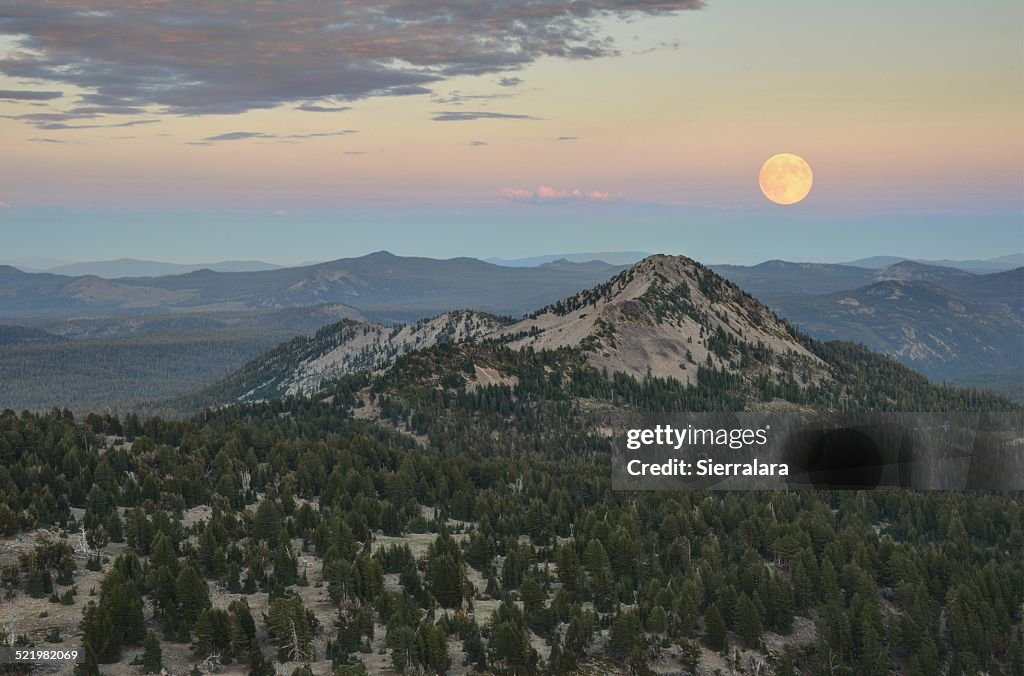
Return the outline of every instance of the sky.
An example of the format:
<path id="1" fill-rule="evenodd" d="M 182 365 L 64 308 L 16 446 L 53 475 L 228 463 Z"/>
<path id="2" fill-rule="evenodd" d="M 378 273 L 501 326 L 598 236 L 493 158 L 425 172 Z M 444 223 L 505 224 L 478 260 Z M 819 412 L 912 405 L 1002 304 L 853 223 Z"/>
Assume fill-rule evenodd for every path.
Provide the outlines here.
<path id="1" fill-rule="evenodd" d="M 787 0 L 539 0 L 535 2 L 448 0 L 353 2 L 313 0 L 0 0 L 0 260 L 42 256 L 72 260 L 132 257 L 184 262 L 255 258 L 283 264 L 360 255 L 384 249 L 401 255 L 515 257 L 574 251 L 633 250 L 685 254 L 711 263 L 753 263 L 772 258 L 837 261 L 882 254 L 922 258 L 985 258 L 1024 250 L 1024 7 L 1018 0 L 900 2 Z M 782 151 L 804 156 L 814 171 L 814 187 L 805 201 L 786 207 L 769 203 L 758 190 L 757 173 L 765 159 Z"/>

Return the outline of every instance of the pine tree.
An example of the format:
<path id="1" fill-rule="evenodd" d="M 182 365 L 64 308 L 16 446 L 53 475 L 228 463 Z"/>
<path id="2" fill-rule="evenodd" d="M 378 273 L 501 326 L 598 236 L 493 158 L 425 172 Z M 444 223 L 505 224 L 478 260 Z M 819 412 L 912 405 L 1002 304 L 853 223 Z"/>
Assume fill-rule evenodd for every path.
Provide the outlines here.
<path id="1" fill-rule="evenodd" d="M 146 575 L 146 587 L 148 591 L 148 597 L 153 604 L 157 615 L 163 619 L 166 625 L 171 623 L 176 614 L 177 609 L 176 588 L 176 578 L 167 566 L 153 567 L 151 566 Z"/>
<path id="2" fill-rule="evenodd" d="M 223 654 L 228 651 L 232 644 L 231 635 L 231 617 L 227 611 L 214 608 L 208 608 L 201 613 L 194 626 L 194 632 L 195 637 L 192 647 L 194 655 L 198 658 L 204 658 L 212 654 Z"/>
<path id="3" fill-rule="evenodd" d="M 121 644 L 113 638 L 114 629 L 109 617 L 100 606 L 91 600 L 83 610 L 83 616 L 80 626 L 82 633 L 83 646 L 87 646 L 87 655 L 90 650 L 97 664 L 108 664 L 118 662 L 121 656 Z"/>
<path id="4" fill-rule="evenodd" d="M 278 545 L 273 562 L 273 575 L 275 580 L 280 586 L 285 587 L 293 585 L 297 579 L 297 560 L 292 554 L 287 541 L 283 541 Z"/>
<path id="5" fill-rule="evenodd" d="M 486 650 L 482 640 L 479 626 L 475 620 L 471 620 L 466 626 L 461 635 L 463 642 L 463 651 L 466 655 L 468 661 L 474 664 L 476 670 L 482 672 L 487 670 Z"/>
<path id="6" fill-rule="evenodd" d="M 260 503 L 254 516 L 252 527 L 252 539 L 265 541 L 272 550 L 277 547 L 279 534 L 284 524 L 282 512 L 275 501 L 267 499 Z"/>
<path id="7" fill-rule="evenodd" d="M 123 529 L 123 524 L 117 508 L 112 508 L 104 521 L 104 527 L 109 537 L 111 543 L 121 543 L 125 541 Z"/>
<path id="8" fill-rule="evenodd" d="M 142 665 L 144 674 L 159 674 L 163 668 L 162 661 L 162 652 L 159 640 L 153 631 L 148 631 L 143 646 Z"/>
<path id="9" fill-rule="evenodd" d="M 46 589 L 46 581 L 47 571 L 39 567 L 33 558 L 27 579 L 26 590 L 29 596 L 33 598 L 45 598 L 49 592 Z"/>
<path id="10" fill-rule="evenodd" d="M 432 557 L 429 563 L 427 578 L 429 588 L 439 605 L 445 608 L 458 608 L 462 605 L 464 570 L 460 561 L 446 553 Z"/>
<path id="11" fill-rule="evenodd" d="M 622 661 L 627 659 L 634 652 L 634 648 L 638 646 L 642 648 L 642 633 L 638 616 L 634 613 L 625 613 L 617 615 L 612 622 L 609 634 L 608 652 L 614 659 Z"/>
<path id="12" fill-rule="evenodd" d="M 115 568 L 104 580 L 101 586 L 101 594 L 100 607 L 109 619 L 112 626 L 111 640 L 120 645 L 138 645 L 144 639 L 146 631 L 144 621 L 142 601 L 135 586 L 125 581 L 123 575 Z"/>
<path id="13" fill-rule="evenodd" d="M 712 604 L 705 612 L 704 616 L 705 628 L 705 643 L 711 648 L 719 652 L 723 652 L 727 647 L 727 636 L 725 623 L 719 610 L 716 604 Z"/>
<path id="14" fill-rule="evenodd" d="M 235 655 L 245 655 L 248 651 L 248 646 L 256 640 L 256 626 L 246 599 L 232 601 L 228 608 L 235 621 L 232 625 L 232 649 Z"/>
<path id="15" fill-rule="evenodd" d="M 397 625 L 388 629 L 386 642 L 391 651 L 391 662 L 393 670 L 404 675 L 409 666 L 419 662 L 416 632 L 410 627 L 403 625 Z"/>
<path id="16" fill-rule="evenodd" d="M 578 611 L 573 614 L 565 635 L 565 650 L 576 657 L 582 657 L 586 655 L 590 647 L 593 634 L 593 625 L 585 615 Z"/>
<path id="17" fill-rule="evenodd" d="M 306 610 L 299 598 L 277 598 L 271 605 L 265 619 L 268 632 L 273 643 L 278 649 L 278 656 L 283 661 L 299 661 L 312 659 L 312 629 Z"/>
<path id="18" fill-rule="evenodd" d="M 746 644 L 753 649 L 759 645 L 763 629 L 758 609 L 750 597 L 742 592 L 737 601 L 735 614 L 736 628 L 737 632 Z"/>
<path id="19" fill-rule="evenodd" d="M 216 570 L 215 561 L 215 553 L 219 545 L 216 536 L 212 527 L 207 525 L 198 541 L 198 549 L 197 558 L 201 569 L 204 575 L 208 578 L 213 579 L 219 576 L 223 571 Z"/>
<path id="20" fill-rule="evenodd" d="M 177 576 L 179 572 L 180 565 L 174 548 L 168 537 L 162 532 L 157 532 L 152 543 L 152 549 L 149 561 L 150 566 L 156 568 L 164 567 L 168 569 L 172 575 Z"/>
<path id="21" fill-rule="evenodd" d="M 392 536 L 402 536 L 402 523 L 397 510 L 391 502 L 385 503 L 381 518 L 381 527 L 385 535 Z"/>
<path id="22" fill-rule="evenodd" d="M 126 537 L 128 545 L 134 549 L 137 554 L 145 556 L 151 552 L 152 536 L 151 527 L 142 508 L 137 507 L 130 512 L 127 520 Z"/>
<path id="23" fill-rule="evenodd" d="M 431 622 L 425 622 L 420 625 L 417 635 L 417 641 L 420 664 L 430 673 L 447 673 L 450 667 L 450 660 L 447 650 L 447 638 L 445 633 L 438 625 Z"/>
<path id="24" fill-rule="evenodd" d="M 207 584 L 195 566 L 190 564 L 184 567 L 178 576 L 175 585 L 175 596 L 177 603 L 177 619 L 180 624 L 182 637 L 187 638 L 192 627 L 202 612 L 211 605 Z"/>
<path id="25" fill-rule="evenodd" d="M 668 623 L 666 610 L 660 605 L 656 605 L 651 611 L 648 617 L 647 624 L 647 630 L 652 633 L 657 634 L 664 634 L 667 630 Z"/>

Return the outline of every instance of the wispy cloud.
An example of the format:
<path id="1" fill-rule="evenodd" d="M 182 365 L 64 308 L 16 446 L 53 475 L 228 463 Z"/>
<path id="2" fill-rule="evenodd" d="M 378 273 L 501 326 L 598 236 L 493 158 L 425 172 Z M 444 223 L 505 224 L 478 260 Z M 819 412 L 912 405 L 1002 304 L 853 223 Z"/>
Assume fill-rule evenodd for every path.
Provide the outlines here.
<path id="1" fill-rule="evenodd" d="M 27 140 L 30 142 L 38 143 L 57 144 L 63 144 L 68 142 L 65 140 L 51 138 L 39 137 L 35 137 Z"/>
<path id="2" fill-rule="evenodd" d="M 81 129 L 106 128 L 118 128 L 139 126 L 159 123 L 161 121 L 154 119 L 148 119 L 144 120 L 136 120 L 118 123 L 80 124 L 67 124 L 62 122 L 36 123 L 37 128 L 44 130 L 58 130 Z"/>
<path id="3" fill-rule="evenodd" d="M 703 0 L 543 0 L 527 3 L 516 0 L 496 0 L 484 3 L 443 0 L 378 0 L 374 2 L 325 2 L 321 0 L 293 0 L 287 3 L 234 1 L 228 8 L 222 0 L 148 0 L 144 3 L 85 0 L 5 0 L 0 35 L 8 36 L 20 53 L 0 59 L 0 74 L 82 88 L 85 105 L 151 107 L 172 114 L 196 115 L 230 113 L 326 100 L 351 101 L 369 97 L 426 94 L 438 83 L 460 75 L 498 74 L 502 86 L 516 86 L 520 80 L 510 73 L 543 58 L 582 59 L 615 56 L 621 51 L 602 30 L 606 19 L 665 15 L 703 7 Z"/>
<path id="4" fill-rule="evenodd" d="M 259 132 L 245 132 L 240 131 L 236 132 L 229 132 L 204 138 L 203 141 L 209 143 L 245 140 L 255 138 L 274 138 L 273 135 L 266 134 Z"/>
<path id="5" fill-rule="evenodd" d="M 471 140 L 469 143 L 470 146 L 475 147 L 479 147 L 488 145 L 489 144 L 485 141 L 479 140 Z"/>
<path id="6" fill-rule="evenodd" d="M 338 113 L 348 111 L 353 108 L 350 106 L 327 106 L 310 103 L 305 103 L 296 107 L 299 110 L 308 112 L 325 113 Z"/>
<path id="7" fill-rule="evenodd" d="M 7 209 L 11 208 L 9 204 L 3 201 L 0 201 L 0 209 Z"/>
<path id="8" fill-rule="evenodd" d="M 0 90 L 0 99 L 9 100 L 36 101 L 46 101 L 56 99 L 63 96 L 63 92 L 57 91 L 8 90 Z"/>
<path id="9" fill-rule="evenodd" d="M 432 99 L 435 103 L 447 105 L 461 105 L 467 102 L 492 100 L 512 97 L 515 94 L 509 93 L 468 94 L 455 90 L 445 96 L 435 95 Z"/>
<path id="10" fill-rule="evenodd" d="M 682 44 L 677 40 L 676 41 L 668 42 L 663 41 L 651 46 L 633 51 L 632 53 L 636 55 L 642 55 L 664 50 L 679 50 Z"/>
<path id="11" fill-rule="evenodd" d="M 540 184 L 535 190 L 520 188 L 502 188 L 499 192 L 502 197 L 515 201 L 542 203 L 550 203 L 574 201 L 597 202 L 609 202 L 613 199 L 611 194 L 607 191 L 572 189 L 561 189 Z"/>
<path id="12" fill-rule="evenodd" d="M 563 142 L 569 142 L 578 140 L 578 137 L 574 136 L 559 136 L 556 140 Z"/>
<path id="13" fill-rule="evenodd" d="M 341 131 L 303 133 L 286 135 L 278 138 L 295 139 L 301 139 L 323 137 L 345 136 L 359 132 L 356 130 L 339 130 Z"/>
<path id="14" fill-rule="evenodd" d="M 344 136 L 357 133 L 357 130 L 340 130 L 328 132 L 313 132 L 282 135 L 259 132 L 240 131 L 228 132 L 204 138 L 199 141 L 189 142 L 188 145 L 210 145 L 215 143 L 239 141 L 254 139 L 275 140 L 297 140 L 322 137 L 329 137 Z"/>
<path id="15" fill-rule="evenodd" d="M 155 123 L 159 121 L 154 119 L 145 120 L 139 119 L 120 122 L 104 122 L 87 125 L 67 123 L 95 119 L 105 119 L 111 115 L 136 115 L 146 112 L 143 108 L 131 106 L 79 106 L 66 110 L 53 110 L 15 115 L 2 115 L 3 118 L 27 122 L 40 129 L 56 130 L 61 129 L 113 127 L 134 126 Z"/>
<path id="16" fill-rule="evenodd" d="M 499 79 L 498 84 L 503 87 L 514 87 L 519 85 L 523 83 L 523 80 L 521 78 L 513 76 L 507 76 Z"/>
<path id="17" fill-rule="evenodd" d="M 525 120 L 540 120 L 541 118 L 530 115 L 522 114 L 511 114 L 483 111 L 437 111 L 433 113 L 432 120 L 437 121 L 470 121 L 484 119 Z"/>

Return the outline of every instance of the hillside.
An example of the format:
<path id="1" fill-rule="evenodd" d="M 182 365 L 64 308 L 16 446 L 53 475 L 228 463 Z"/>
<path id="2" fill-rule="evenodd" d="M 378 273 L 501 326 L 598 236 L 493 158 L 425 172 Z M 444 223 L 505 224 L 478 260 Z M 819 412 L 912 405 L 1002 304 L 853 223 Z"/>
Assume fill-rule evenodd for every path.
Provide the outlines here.
<path id="1" fill-rule="evenodd" d="M 363 319 L 356 310 L 338 304 L 270 311 L 122 315 L 117 317 L 37 318 L 32 327 L 0 326 L 0 408 L 40 410 L 56 406 L 73 410 L 148 410 L 162 400 L 196 391 L 231 374 L 251 359 L 296 335 L 311 334 L 324 325 L 348 318 Z"/>
<path id="2" fill-rule="evenodd" d="M 779 302 L 778 310 L 804 331 L 823 340 L 849 340 L 862 343 L 877 351 L 891 355 L 918 371 L 936 379 L 950 379 L 973 373 L 995 372 L 1024 365 L 1024 319 L 1004 305 L 994 305 L 957 294 L 930 282 L 892 279 L 850 291 L 808 298 L 795 298 Z"/>
<path id="3" fill-rule="evenodd" d="M 352 373 L 374 371 L 388 366 L 399 357 L 412 351 L 442 344 L 472 340 L 490 334 L 503 325 L 501 320 L 492 316 L 464 311 L 450 313 L 411 324 L 390 327 L 379 324 L 347 320 L 322 328 L 312 336 L 300 336 L 251 361 L 228 378 L 202 391 L 198 396 L 199 402 L 215 404 L 232 401 L 256 401 L 296 394 L 315 392 L 324 382 Z"/>
<path id="4" fill-rule="evenodd" d="M 715 266 L 715 270 L 769 305 L 774 311 L 818 339 L 861 342 L 876 351 L 888 354 L 934 378 L 948 381 L 968 374 L 996 372 L 1024 366 L 1024 268 L 986 274 L 974 274 L 958 269 L 910 261 L 899 261 L 876 270 L 844 265 L 803 264 L 773 261 L 754 266 Z"/>
<path id="5" fill-rule="evenodd" d="M 34 344 L 42 344 L 58 342 L 62 340 L 60 336 L 38 329 L 30 327 L 11 325 L 0 325 L 0 346 Z"/>
<path id="6" fill-rule="evenodd" d="M 716 265 L 710 267 L 717 273 L 736 284 L 767 304 L 772 305 L 777 299 L 797 295 L 816 295 L 853 289 L 875 281 L 876 271 L 847 265 L 816 263 L 807 263 L 773 260 L 750 266 L 728 265 Z"/>

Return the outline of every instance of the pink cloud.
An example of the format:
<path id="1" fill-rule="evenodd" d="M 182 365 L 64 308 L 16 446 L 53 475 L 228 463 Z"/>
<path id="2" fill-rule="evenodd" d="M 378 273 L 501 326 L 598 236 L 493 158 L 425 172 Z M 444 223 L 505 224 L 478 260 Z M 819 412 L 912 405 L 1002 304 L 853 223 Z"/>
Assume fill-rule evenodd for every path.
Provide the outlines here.
<path id="1" fill-rule="evenodd" d="M 7 203 L 3 201 L 0 201 L 0 208 L 5 209 L 9 209 L 10 207 L 11 206 Z"/>
<path id="2" fill-rule="evenodd" d="M 283 209 L 273 210 L 272 214 L 276 216 L 284 216 L 288 215 L 288 211 Z"/>
<path id="3" fill-rule="evenodd" d="M 572 189 L 562 189 L 540 184 L 535 190 L 520 188 L 502 188 L 499 192 L 505 198 L 517 201 L 544 202 L 579 201 L 600 202 L 612 202 L 612 195 L 607 191 Z"/>

